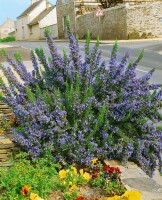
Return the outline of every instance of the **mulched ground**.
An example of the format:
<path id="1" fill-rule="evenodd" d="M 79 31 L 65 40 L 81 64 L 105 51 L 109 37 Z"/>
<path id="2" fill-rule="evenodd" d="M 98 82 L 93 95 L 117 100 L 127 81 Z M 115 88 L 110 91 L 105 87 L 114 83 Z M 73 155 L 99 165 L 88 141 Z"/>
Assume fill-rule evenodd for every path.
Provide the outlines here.
<path id="1" fill-rule="evenodd" d="M 19 52 L 21 55 L 24 61 L 28 61 L 31 60 L 30 57 L 30 51 L 31 50 L 20 47 L 11 47 L 7 48 L 4 48 L 7 54 L 11 56 L 12 58 L 13 56 L 13 54 L 17 52 Z M 0 52 L 0 62 L 5 62 L 5 59 L 3 55 L 2 56 Z M 2 50 L 1 48 L 0 51 Z"/>

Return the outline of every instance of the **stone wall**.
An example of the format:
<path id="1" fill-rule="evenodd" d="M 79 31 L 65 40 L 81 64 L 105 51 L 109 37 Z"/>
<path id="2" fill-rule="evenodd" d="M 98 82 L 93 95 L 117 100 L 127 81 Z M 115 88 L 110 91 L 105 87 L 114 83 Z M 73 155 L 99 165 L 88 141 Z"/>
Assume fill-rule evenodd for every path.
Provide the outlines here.
<path id="1" fill-rule="evenodd" d="M 75 31 L 75 7 L 74 0 L 66 0 L 66 4 L 65 2 L 64 4 L 62 0 L 58 0 L 56 4 L 57 14 L 57 18 L 58 30 L 58 34 L 59 38 L 65 38 L 66 36 L 66 29 L 64 25 L 64 17 L 67 16 L 68 16 L 68 17 L 70 21 L 71 26 Z"/>
<path id="2" fill-rule="evenodd" d="M 100 17 L 100 22 L 98 17 L 96 17 L 94 12 L 77 17 L 76 22 L 76 32 L 81 40 L 84 38 L 88 30 L 91 31 L 92 39 L 96 39 L 99 34 L 100 39 L 135 39 L 139 38 L 158 37 L 162 37 L 162 1 L 157 1 L 155 2 L 146 2 L 136 3 L 132 2 L 123 4 L 110 8 L 104 10 L 104 16 Z"/>
<path id="3" fill-rule="evenodd" d="M 157 37 L 162 37 L 162 1 L 160 2 L 147 2 L 136 5 L 131 5 L 126 7 L 127 13 L 127 32 L 130 39 L 133 38 L 138 38 Z"/>
<path id="4" fill-rule="evenodd" d="M 76 31 L 80 39 L 85 38 L 85 36 L 88 30 L 90 31 L 92 38 L 92 39 L 96 39 L 97 35 L 98 36 L 102 39 L 126 39 L 127 37 L 126 17 L 126 12 L 125 5 L 120 5 L 115 7 L 106 9 L 104 11 L 104 16 L 100 17 L 96 17 L 94 11 L 93 13 L 82 15 L 84 16 L 79 16 L 76 21 Z"/>
<path id="5" fill-rule="evenodd" d="M 13 135 L 12 130 L 11 128 L 6 130 L 3 130 L 1 126 L 2 126 L 2 117 L 4 117 L 5 116 L 6 118 L 12 115 L 11 111 L 8 107 L 8 106 L 4 104 L 4 103 L 0 101 L 0 167 L 6 166 L 10 166 L 11 164 L 11 163 L 7 161 L 9 161 L 11 156 L 15 155 L 19 150 L 19 149 L 13 141 Z"/>

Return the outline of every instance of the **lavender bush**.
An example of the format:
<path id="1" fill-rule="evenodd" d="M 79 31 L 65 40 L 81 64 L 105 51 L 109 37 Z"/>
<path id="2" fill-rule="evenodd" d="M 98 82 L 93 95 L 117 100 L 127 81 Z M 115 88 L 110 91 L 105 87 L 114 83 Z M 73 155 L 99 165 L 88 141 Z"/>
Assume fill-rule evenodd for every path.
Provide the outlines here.
<path id="1" fill-rule="evenodd" d="M 101 61 L 101 50 L 99 50 L 99 39 L 91 50 L 90 48 L 90 35 L 88 32 L 85 47 L 85 58 L 83 59 L 79 49 L 79 44 L 74 35 L 70 30 L 68 25 L 69 41 L 69 46 L 70 52 L 68 56 L 65 51 L 62 56 L 58 51 L 52 38 L 47 29 L 45 33 L 47 42 L 51 55 L 47 60 L 42 48 L 30 53 L 34 69 L 31 73 L 27 71 L 26 67 L 19 56 L 15 56 L 15 60 L 12 60 L 9 56 L 5 54 L 7 62 L 12 66 L 6 68 L 1 65 L 1 68 L 8 81 L 8 85 L 0 79 L 5 98 L 4 99 L 12 109 L 16 118 L 20 124 L 19 128 L 14 130 L 15 141 L 25 149 L 34 158 L 43 155 L 47 150 L 51 149 L 55 158 L 60 161 L 64 160 L 68 161 L 72 161 L 83 164 L 88 163 L 95 157 L 102 159 L 117 159 L 126 162 L 131 159 L 140 165 L 150 176 L 160 162 L 161 140 L 161 135 L 162 131 L 157 131 L 152 122 L 160 121 L 161 117 L 158 111 L 160 101 L 162 97 L 161 85 L 149 84 L 148 82 L 154 71 L 153 69 L 147 74 L 142 77 L 137 78 L 135 70 L 143 56 L 143 51 L 134 63 L 129 62 L 129 53 L 125 53 L 119 63 L 117 50 L 118 46 L 116 42 L 114 46 L 111 55 L 110 61 Z M 13 70 L 20 76 L 21 82 L 14 75 Z M 41 62 L 43 67 L 39 67 Z"/>

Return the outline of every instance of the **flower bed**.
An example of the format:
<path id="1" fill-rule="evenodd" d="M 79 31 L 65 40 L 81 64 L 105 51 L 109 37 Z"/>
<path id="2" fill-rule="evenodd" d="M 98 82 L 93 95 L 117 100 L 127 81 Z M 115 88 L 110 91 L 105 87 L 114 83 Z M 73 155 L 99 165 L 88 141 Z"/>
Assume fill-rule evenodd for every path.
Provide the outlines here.
<path id="1" fill-rule="evenodd" d="M 25 158 L 29 155 L 22 153 L 24 154 L 17 155 L 17 160 L 14 165 L 10 168 L 5 168 L 0 171 L 0 195 L 1 193 L 0 200 L 11 200 L 15 199 L 28 200 L 36 200 L 49 199 L 50 193 L 58 191 L 62 192 L 61 193 L 61 198 L 67 200 L 77 200 L 81 199 L 86 200 L 113 200 L 117 199 L 126 200 L 141 200 L 141 194 L 136 191 L 127 191 L 125 187 L 122 183 L 120 177 L 122 173 L 118 167 L 113 167 L 103 164 L 96 158 L 91 161 L 91 165 L 81 168 L 78 166 L 65 164 L 54 164 L 53 158 L 49 155 L 44 159 L 40 159 L 33 161 L 31 161 Z M 85 187 L 89 189 L 94 191 L 92 194 L 83 192 Z"/>

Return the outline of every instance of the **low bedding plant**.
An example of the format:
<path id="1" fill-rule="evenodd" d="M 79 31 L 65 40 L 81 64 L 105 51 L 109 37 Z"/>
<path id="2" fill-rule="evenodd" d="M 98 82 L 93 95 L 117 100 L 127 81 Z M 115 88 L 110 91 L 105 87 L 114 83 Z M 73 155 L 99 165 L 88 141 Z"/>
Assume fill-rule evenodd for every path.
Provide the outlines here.
<path id="1" fill-rule="evenodd" d="M 49 194 L 53 191 L 61 191 L 63 199 L 68 200 L 113 200 L 117 199 L 122 200 L 140 200 L 141 196 L 140 192 L 134 191 L 127 191 L 125 187 L 120 180 L 121 172 L 119 168 L 101 164 L 97 158 L 95 158 L 91 161 L 91 165 L 81 168 L 81 166 L 77 167 L 74 165 L 68 165 L 66 162 L 66 165 L 55 164 L 55 161 L 53 157 L 50 153 L 45 155 L 43 159 L 41 158 L 32 161 L 28 159 L 28 154 L 22 153 L 17 155 L 15 159 L 14 164 L 11 168 L 4 168 L 0 170 L 0 200 L 11 200 L 15 199 L 20 200 L 39 200 L 48 199 Z M 96 189 L 100 188 L 101 190 L 100 194 L 96 195 L 90 195 L 86 196 L 82 194 L 80 188 L 86 186 Z"/>
<path id="2" fill-rule="evenodd" d="M 31 58 L 33 65 L 33 71 L 29 73 L 20 56 L 15 54 L 15 61 L 3 51 L 6 60 L 10 66 L 6 67 L 1 64 L 1 69 L 8 82 L 8 85 L 0 77 L 0 83 L 4 96 L 0 98 L 9 105 L 19 126 L 14 128 L 14 140 L 18 144 L 29 154 L 32 160 L 43 157 L 49 149 L 57 162 L 77 163 L 76 164 L 89 166 L 92 160 L 96 158 L 102 161 L 105 159 L 115 159 L 127 163 L 128 160 L 134 161 L 151 177 L 156 167 L 160 165 L 161 160 L 160 153 L 162 147 L 161 138 L 162 131 L 155 128 L 152 122 L 161 121 L 161 116 L 158 111 L 160 107 L 160 102 L 162 98 L 162 89 L 160 84 L 149 84 L 149 81 L 154 71 L 154 69 L 141 77 L 137 77 L 135 70 L 143 56 L 143 51 L 135 62 L 131 62 L 129 52 L 125 53 L 119 62 L 118 57 L 118 44 L 115 42 L 111 55 L 110 61 L 103 61 L 99 47 L 99 38 L 92 49 L 90 47 L 90 35 L 88 32 L 85 47 L 85 53 L 84 57 L 81 55 L 78 41 L 70 30 L 69 22 L 67 20 L 67 29 L 69 41 L 69 54 L 63 51 L 63 55 L 59 53 L 54 42 L 52 37 L 46 28 L 45 35 L 51 56 L 47 59 L 42 48 L 31 52 Z M 93 184 L 99 184 L 97 178 Z M 109 183 L 109 188 L 113 187 L 113 184 Z M 110 190 L 106 191 L 111 194 Z"/>

